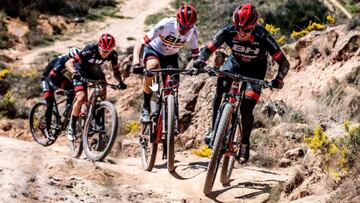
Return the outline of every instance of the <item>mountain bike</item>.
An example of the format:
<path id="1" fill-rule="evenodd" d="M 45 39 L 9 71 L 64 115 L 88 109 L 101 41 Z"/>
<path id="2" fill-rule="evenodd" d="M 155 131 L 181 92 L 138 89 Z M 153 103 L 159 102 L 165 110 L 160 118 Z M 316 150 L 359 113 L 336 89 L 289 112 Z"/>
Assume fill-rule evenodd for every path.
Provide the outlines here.
<path id="1" fill-rule="evenodd" d="M 157 154 L 158 144 L 163 143 L 163 153 L 162 158 L 167 160 L 167 168 L 169 172 L 173 172 L 175 170 L 174 163 L 175 156 L 174 145 L 174 137 L 179 133 L 178 124 L 178 92 L 179 82 L 177 78 L 180 74 L 191 75 L 191 70 L 180 70 L 169 67 L 166 69 L 161 69 L 145 70 L 143 74 L 150 76 L 155 76 L 155 80 L 150 88 L 154 93 L 156 100 L 155 110 L 150 115 L 151 122 L 142 124 L 141 133 L 139 137 L 140 147 L 140 151 L 143 169 L 150 172 L 154 166 Z M 160 76 L 163 76 L 163 88 L 159 87 Z"/>
<path id="2" fill-rule="evenodd" d="M 49 140 L 44 132 L 46 128 L 46 122 L 45 113 L 47 108 L 46 101 L 41 101 L 34 104 L 30 112 L 29 117 L 29 123 L 30 131 L 34 140 L 38 143 L 43 146 L 49 146 L 55 143 L 61 132 L 67 128 L 71 116 L 71 112 L 73 104 L 67 105 L 66 106 L 62 114 L 60 114 L 59 109 L 59 105 L 66 102 L 66 98 L 63 99 L 57 102 L 55 98 L 54 106 L 52 112 L 50 129 L 46 129 L 54 136 L 55 140 Z M 84 119 L 82 118 L 76 122 L 77 129 L 81 129 L 75 136 L 76 139 L 69 143 L 68 147 L 69 146 L 72 156 L 76 158 L 80 157 L 82 152 L 82 143 L 81 138 L 82 132 L 82 127 L 84 123 Z M 54 94 L 62 97 L 74 97 L 75 94 L 73 90 L 70 91 L 66 90 L 56 90 Z"/>
<path id="3" fill-rule="evenodd" d="M 245 91 L 246 86 L 244 82 L 250 83 L 258 86 L 262 88 L 272 88 L 271 83 L 267 81 L 245 77 L 240 75 L 218 70 L 210 66 L 206 68 L 210 70 L 215 74 L 227 77 L 233 80 L 232 85 L 229 92 L 223 96 L 223 100 L 218 112 L 214 127 L 214 135 L 209 143 L 212 147 L 212 153 L 209 163 L 203 191 L 206 195 L 211 192 L 221 159 L 223 156 L 223 161 L 220 179 L 220 181 L 223 185 L 228 183 L 234 166 L 235 160 L 240 158 L 241 146 L 241 122 L 240 107 Z"/>
<path id="4" fill-rule="evenodd" d="M 101 96 L 101 91 L 104 87 L 108 86 L 113 89 L 118 89 L 117 85 L 113 84 L 110 84 L 103 80 L 92 80 L 83 78 L 82 80 L 88 84 L 88 88 L 93 90 L 89 99 L 89 101 L 86 105 L 85 121 L 82 138 L 82 142 L 85 154 L 89 160 L 96 161 L 100 161 L 104 159 L 110 152 L 114 144 L 117 135 L 118 125 L 118 117 L 117 112 L 114 105 L 110 101 L 105 101 L 102 95 Z"/>

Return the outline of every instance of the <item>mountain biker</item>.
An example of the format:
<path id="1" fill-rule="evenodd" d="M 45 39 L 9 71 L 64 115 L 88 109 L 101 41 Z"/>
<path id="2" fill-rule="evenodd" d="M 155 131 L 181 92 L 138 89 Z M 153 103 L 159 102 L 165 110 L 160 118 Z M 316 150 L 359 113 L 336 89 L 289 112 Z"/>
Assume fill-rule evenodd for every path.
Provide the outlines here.
<path id="1" fill-rule="evenodd" d="M 108 34 L 102 34 L 99 39 L 97 44 L 90 44 L 85 47 L 80 53 L 76 55 L 73 61 L 69 62 L 69 66 L 73 75 L 72 76 L 76 94 L 76 99 L 73 107 L 71 120 L 69 125 L 67 137 L 70 141 L 74 140 L 74 136 L 76 132 L 76 122 L 80 114 L 82 105 L 87 102 L 87 86 L 86 82 L 82 81 L 82 77 L 89 79 L 96 80 L 106 80 L 105 75 L 100 67 L 105 63 L 111 62 L 112 66 L 112 69 L 115 79 L 119 82 L 118 87 L 120 89 L 126 89 L 127 85 L 122 81 L 121 74 L 119 69 L 118 60 L 118 53 L 114 50 L 115 44 L 115 39 L 112 35 Z M 105 99 L 106 95 L 106 88 L 104 87 L 101 92 L 102 95 Z M 99 126 L 103 128 L 105 126 Z"/>
<path id="2" fill-rule="evenodd" d="M 62 74 L 66 71 L 65 64 L 68 61 L 81 51 L 75 47 L 74 48 L 70 48 L 67 54 L 59 56 L 50 61 L 46 68 L 44 70 L 42 74 L 42 85 L 47 107 L 45 114 L 46 124 L 46 128 L 44 132 L 48 139 L 52 141 L 55 139 L 49 130 L 50 129 L 52 113 L 55 100 L 54 94 L 54 90 L 58 88 L 66 90 L 73 90 L 74 88 L 71 80 Z M 74 98 L 75 97 L 69 96 L 66 103 L 66 111 L 69 111 Z"/>
<path id="3" fill-rule="evenodd" d="M 199 57 L 194 64 L 194 68 L 200 69 L 206 66 L 205 62 L 215 50 L 225 43 L 230 47 L 232 52 L 226 61 L 221 70 L 230 72 L 257 79 L 264 79 L 267 69 L 267 54 L 271 55 L 273 60 L 279 65 L 277 76 L 271 82 L 273 87 L 280 89 L 284 86 L 283 80 L 287 73 L 289 68 L 289 63 L 284 54 L 277 43 L 268 31 L 262 26 L 257 23 L 258 17 L 258 13 L 255 7 L 249 3 L 244 3 L 235 9 L 232 19 L 233 23 L 227 25 L 217 32 L 213 40 L 201 52 Z M 249 160 L 250 141 L 249 141 L 254 119 L 253 110 L 260 96 L 261 89 L 255 85 L 247 83 L 246 86 L 245 96 L 242 102 L 240 109 L 241 114 L 242 136 L 240 155 L 241 162 L 244 163 Z M 205 142 L 209 144 L 214 133 L 213 130 L 221 100 L 223 94 L 229 91 L 232 83 L 230 79 L 223 77 L 218 77 L 217 82 L 216 94 L 213 103 L 213 110 L 212 129 L 205 135 Z"/>
<path id="4" fill-rule="evenodd" d="M 133 53 L 133 73 L 140 74 L 144 71 L 140 65 L 140 54 L 142 49 L 144 49 L 143 60 L 146 69 L 150 70 L 152 69 L 165 68 L 169 65 L 176 69 L 179 69 L 178 60 L 178 53 L 180 49 L 189 43 L 192 51 L 192 58 L 196 59 L 199 53 L 198 42 L 198 31 L 195 25 L 197 18 L 197 11 L 191 4 L 184 4 L 178 9 L 176 18 L 165 18 L 158 22 L 144 37 L 142 42 L 135 45 Z M 150 118 L 149 114 L 150 110 L 150 103 L 152 92 L 149 86 L 152 84 L 154 77 L 145 76 L 143 84 L 144 96 L 144 101 L 141 119 L 142 124 L 150 122 Z"/>

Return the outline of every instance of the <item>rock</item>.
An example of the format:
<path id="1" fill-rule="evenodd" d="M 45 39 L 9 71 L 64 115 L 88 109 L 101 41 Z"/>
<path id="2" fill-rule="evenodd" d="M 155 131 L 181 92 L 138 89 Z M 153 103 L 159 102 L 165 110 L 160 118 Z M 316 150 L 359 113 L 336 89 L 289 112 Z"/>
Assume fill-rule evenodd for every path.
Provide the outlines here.
<path id="1" fill-rule="evenodd" d="M 279 161 L 278 166 L 283 168 L 287 167 L 291 165 L 291 160 L 286 158 L 283 158 Z"/>
<path id="2" fill-rule="evenodd" d="M 296 137 L 294 136 L 296 136 L 294 132 L 286 132 L 285 135 L 286 138 L 290 140 L 291 139 L 295 139 Z"/>
<path id="3" fill-rule="evenodd" d="M 298 158 L 299 157 L 304 157 L 305 153 L 305 150 L 302 148 L 295 148 L 295 149 L 287 151 L 286 153 L 285 151 L 285 157 L 289 159 L 293 159 L 293 160 Z"/>
<path id="4" fill-rule="evenodd" d="M 192 140 L 187 141 L 185 145 L 185 148 L 188 149 L 192 148 L 194 145 L 194 139 L 190 139 Z"/>

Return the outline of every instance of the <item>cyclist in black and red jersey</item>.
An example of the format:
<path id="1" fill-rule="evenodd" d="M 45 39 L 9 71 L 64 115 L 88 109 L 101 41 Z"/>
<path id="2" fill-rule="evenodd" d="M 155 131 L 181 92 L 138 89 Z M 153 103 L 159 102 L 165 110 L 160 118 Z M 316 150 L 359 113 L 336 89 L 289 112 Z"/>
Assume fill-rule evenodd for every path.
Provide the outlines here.
<path id="1" fill-rule="evenodd" d="M 278 63 L 279 67 L 277 75 L 272 81 L 272 87 L 281 89 L 284 85 L 283 80 L 287 73 L 289 68 L 289 63 L 284 54 L 277 43 L 268 31 L 262 26 L 257 23 L 258 17 L 258 13 L 255 7 L 250 2 L 239 6 L 233 13 L 233 23 L 227 25 L 217 32 L 213 40 L 201 52 L 199 58 L 194 64 L 194 68 L 200 69 L 206 66 L 205 62 L 215 50 L 225 43 L 231 48 L 232 52 L 224 64 L 222 70 L 231 72 L 258 79 L 264 79 L 267 71 L 267 58 L 268 54 L 272 56 L 272 59 Z M 242 134 L 241 157 L 243 163 L 248 161 L 249 157 L 250 144 L 249 140 L 254 120 L 253 110 L 260 96 L 261 88 L 251 84 L 247 83 L 246 88 L 245 95 L 240 108 L 242 119 Z M 216 119 L 219 106 L 220 106 L 222 95 L 230 89 L 232 81 L 224 77 L 218 77 L 216 93 L 213 103 L 213 113 L 212 126 L 213 128 Z M 208 143 L 213 135 L 213 130 L 211 129 L 205 137 L 205 142 Z"/>
<path id="2" fill-rule="evenodd" d="M 105 80 L 105 75 L 101 69 L 101 65 L 109 62 L 112 64 L 112 68 L 115 79 L 119 82 L 118 89 L 126 89 L 127 85 L 122 81 L 121 74 L 119 69 L 118 60 L 118 53 L 114 50 L 115 44 L 115 40 L 113 36 L 109 34 L 102 34 L 99 39 L 97 44 L 91 44 L 86 46 L 80 53 L 76 55 L 74 60 L 69 62 L 70 69 L 73 74 L 73 83 L 75 87 L 76 96 L 76 100 L 73 107 L 72 115 L 69 126 L 67 136 L 69 140 L 74 140 L 76 122 L 80 114 L 81 107 L 87 100 L 87 84 L 80 79 L 83 77 L 88 79 L 97 80 Z M 106 95 L 106 88 L 104 87 L 101 94 L 105 97 Z"/>
<path id="3" fill-rule="evenodd" d="M 50 129 L 52 113 L 55 100 L 54 94 L 54 90 L 58 88 L 66 90 L 73 90 L 74 86 L 69 78 L 65 77 L 63 73 L 66 71 L 65 63 L 78 54 L 80 50 L 74 47 L 69 49 L 68 54 L 62 55 L 57 57 L 49 62 L 49 63 L 42 73 L 42 85 L 43 89 L 44 97 L 46 101 L 47 108 L 45 113 L 46 125 L 44 132 L 48 139 L 53 141 L 55 139 L 51 133 L 48 129 Z M 74 97 L 68 97 L 66 104 L 66 111 L 70 110 Z"/>
<path id="4" fill-rule="evenodd" d="M 133 61 L 132 65 L 134 66 L 133 73 L 142 73 L 142 68 L 140 64 L 140 54 L 142 49 L 144 49 L 143 59 L 145 66 L 148 70 L 161 68 L 166 69 L 170 64 L 174 69 L 179 69 L 178 60 L 178 54 L 179 50 L 188 44 L 190 45 L 193 59 L 197 58 L 199 54 L 198 43 L 198 31 L 195 25 L 197 20 L 197 13 L 195 7 L 189 4 L 184 4 L 178 9 L 176 18 L 172 17 L 163 19 L 155 25 L 155 27 L 148 32 L 144 37 L 142 42 L 137 44 L 134 48 Z M 144 101 L 141 119 L 140 119 L 142 123 L 146 123 L 150 122 L 150 118 L 149 114 L 150 110 L 150 103 L 152 95 L 152 91 L 150 87 L 154 78 L 155 77 L 145 76 L 143 84 L 144 94 Z"/>

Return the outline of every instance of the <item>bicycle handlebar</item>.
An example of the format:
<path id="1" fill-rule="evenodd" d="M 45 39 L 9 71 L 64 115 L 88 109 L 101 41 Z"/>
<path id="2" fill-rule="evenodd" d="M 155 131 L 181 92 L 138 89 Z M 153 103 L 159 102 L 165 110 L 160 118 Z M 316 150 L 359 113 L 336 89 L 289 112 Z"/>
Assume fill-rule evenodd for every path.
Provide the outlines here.
<path id="1" fill-rule="evenodd" d="M 271 82 L 269 81 L 258 79 L 247 77 L 243 76 L 239 74 L 235 74 L 225 71 L 220 70 L 216 68 L 213 66 L 208 65 L 203 69 L 208 72 L 212 72 L 218 75 L 227 77 L 235 81 L 240 82 L 248 82 L 254 84 L 259 85 L 263 88 L 268 88 L 273 89 Z"/>
<path id="2" fill-rule="evenodd" d="M 88 83 L 92 83 L 92 85 L 90 85 L 90 87 L 100 85 L 105 85 L 111 87 L 113 89 L 119 89 L 118 86 L 118 85 L 108 83 L 104 80 L 96 80 L 88 79 L 83 77 L 80 79 L 84 82 Z"/>

